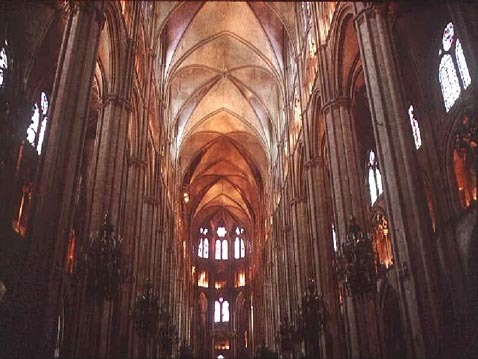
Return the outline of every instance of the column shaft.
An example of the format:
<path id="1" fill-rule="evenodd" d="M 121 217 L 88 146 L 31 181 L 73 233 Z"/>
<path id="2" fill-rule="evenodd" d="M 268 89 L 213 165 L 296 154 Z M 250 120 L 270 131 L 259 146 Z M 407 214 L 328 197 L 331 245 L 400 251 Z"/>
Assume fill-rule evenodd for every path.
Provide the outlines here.
<path id="1" fill-rule="evenodd" d="M 432 229 L 426 206 L 426 200 L 417 168 L 412 135 L 407 116 L 407 112 L 392 39 L 384 7 L 375 6 L 370 3 L 353 3 L 356 15 L 355 21 L 367 90 L 379 160 L 383 171 L 384 189 L 393 244 L 396 273 L 399 278 L 402 317 L 405 318 L 405 332 L 408 338 L 409 356 L 416 358 L 439 358 L 443 341 L 439 338 L 441 332 L 438 276 L 435 254 L 432 245 Z"/>
<path id="2" fill-rule="evenodd" d="M 17 310 L 13 311 L 17 325 L 11 332 L 13 349 L 10 357 L 40 357 L 45 358 L 52 357 L 55 345 L 58 316 L 60 312 L 62 277 L 59 273 L 63 271 L 69 235 L 74 215 L 75 197 L 78 184 L 89 106 L 91 87 L 97 56 L 100 33 L 104 23 L 104 2 L 93 1 L 89 2 L 71 2 L 70 14 L 65 28 L 51 100 L 49 115 L 50 123 L 46 135 L 47 139 L 37 189 L 30 227 L 27 235 L 31 240 L 31 246 L 24 270 L 20 287 L 18 291 Z"/>

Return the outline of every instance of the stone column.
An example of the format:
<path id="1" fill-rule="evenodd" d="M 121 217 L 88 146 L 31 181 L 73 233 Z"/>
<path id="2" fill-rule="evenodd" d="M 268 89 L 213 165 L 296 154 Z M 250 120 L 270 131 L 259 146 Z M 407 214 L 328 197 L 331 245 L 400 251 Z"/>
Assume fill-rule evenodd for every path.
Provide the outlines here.
<path id="1" fill-rule="evenodd" d="M 343 336 L 340 329 L 340 311 L 338 299 L 338 286 L 336 273 L 334 269 L 334 264 L 332 239 L 330 217 L 327 201 L 327 191 L 331 191 L 324 178 L 325 169 L 322 162 L 315 158 L 307 161 L 306 164 L 309 204 L 309 209 L 311 212 L 311 250 L 313 254 L 316 280 L 319 288 L 319 292 L 324 295 L 324 300 L 326 304 L 329 315 L 329 321 L 326 326 L 326 332 L 325 336 L 330 335 L 333 341 L 332 343 L 328 343 L 326 338 L 325 348 L 322 348 L 322 353 L 324 358 L 333 357 L 340 358 L 345 357 L 345 350 Z"/>
<path id="2" fill-rule="evenodd" d="M 326 136 L 328 145 L 331 170 L 338 239 L 340 243 L 344 242 L 347 235 L 347 231 L 351 216 L 354 215 L 362 228 L 367 228 L 364 207 L 363 188 L 365 179 L 360 178 L 358 159 L 358 152 L 353 122 L 350 113 L 350 102 L 348 98 L 339 97 L 324 105 L 322 111 L 324 116 L 326 128 Z M 346 296 L 344 300 L 346 319 L 346 330 L 348 335 L 349 355 L 353 358 L 375 358 L 379 356 L 379 347 L 376 316 L 375 301 L 374 296 L 363 297 L 359 296 Z"/>
<path id="3" fill-rule="evenodd" d="M 322 354 L 324 358 L 333 357 L 341 358 L 345 356 L 343 335 L 340 331 L 340 310 L 338 300 L 338 290 L 336 274 L 334 269 L 331 227 L 329 211 L 328 192 L 332 190 L 326 182 L 324 163 L 317 155 L 317 127 L 312 125 L 320 120 L 318 115 L 311 110 L 304 121 L 305 166 L 306 194 L 306 203 L 308 211 L 308 243 L 307 250 L 311 259 L 309 273 L 316 281 L 319 293 L 323 294 L 329 315 L 329 322 L 326 327 L 325 340 L 325 346 L 322 342 Z M 333 343 L 327 342 L 327 336 L 331 336 Z"/>
<path id="4" fill-rule="evenodd" d="M 30 227 L 27 236 L 31 241 L 31 246 L 17 294 L 17 307 L 12 311 L 15 323 L 11 329 L 11 352 L 8 358 L 52 358 L 55 346 L 62 282 L 62 273 L 65 261 L 69 235 L 74 214 L 75 195 L 78 183 L 87 122 L 92 81 L 97 58 L 99 39 L 105 18 L 104 11 L 105 3 L 101 1 L 75 2 L 71 1 L 70 12 L 65 28 L 56 72 L 49 113 L 50 124 L 46 134 L 47 139 L 40 170 Z"/>
<path id="5" fill-rule="evenodd" d="M 441 358 L 445 341 L 442 335 L 439 276 L 430 220 L 427 214 L 427 203 L 418 171 L 415 155 L 412 132 L 408 121 L 406 105 L 386 12 L 386 6 L 374 5 L 370 3 L 354 3 L 355 21 L 371 113 L 374 132 L 381 168 L 389 222 L 392 237 L 395 267 L 399 282 L 399 293 L 405 334 L 407 338 L 408 356 L 415 358 Z"/>
<path id="6" fill-rule="evenodd" d="M 93 159 L 89 188 L 90 192 L 88 200 L 88 218 L 84 241 L 99 229 L 105 214 L 109 214 L 116 232 L 121 236 L 120 227 L 121 214 L 124 210 L 124 203 L 122 203 L 122 192 L 126 187 L 124 182 L 126 167 L 125 155 L 128 129 L 128 123 L 130 115 L 130 106 L 128 98 L 117 95 L 106 95 L 103 100 L 103 107 L 98 123 Z M 92 356 L 104 356 L 113 349 L 111 341 L 118 336 L 118 325 L 112 325 L 120 314 L 114 307 L 119 305 L 117 300 L 110 302 L 88 297 L 80 308 L 80 312 L 84 312 L 79 336 L 83 338 L 80 345 L 78 354 L 88 353 Z M 90 306 L 101 306 L 93 311 Z M 129 242 L 129 237 L 124 240 Z"/>

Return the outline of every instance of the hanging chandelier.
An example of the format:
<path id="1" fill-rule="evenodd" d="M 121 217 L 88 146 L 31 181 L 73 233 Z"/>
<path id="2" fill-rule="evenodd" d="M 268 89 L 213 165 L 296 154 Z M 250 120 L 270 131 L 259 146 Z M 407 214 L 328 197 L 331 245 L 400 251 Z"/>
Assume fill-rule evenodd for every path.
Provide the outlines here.
<path id="1" fill-rule="evenodd" d="M 144 292 L 137 296 L 132 308 L 132 310 L 134 325 L 136 331 L 140 337 L 145 337 L 150 338 L 155 336 L 158 330 L 159 316 L 159 302 L 158 297 L 154 292 L 151 280 L 147 280 L 144 286 Z"/>
<path id="2" fill-rule="evenodd" d="M 158 343 L 159 347 L 160 354 L 167 356 L 172 355 L 174 343 L 178 341 L 178 334 L 169 312 L 163 308 L 159 312 L 159 326 L 156 339 Z"/>
<path id="3" fill-rule="evenodd" d="M 98 296 L 108 300 L 112 300 L 118 296 L 121 284 L 127 279 L 126 271 L 122 265 L 122 253 L 121 249 L 122 241 L 121 237 L 116 234 L 109 215 L 106 214 L 98 232 L 92 236 L 82 257 L 88 278 L 88 284 L 90 289 Z"/>
<path id="4" fill-rule="evenodd" d="M 350 222 L 346 240 L 343 244 L 340 252 L 337 257 L 337 270 L 339 279 L 343 284 L 348 295 L 359 295 L 369 293 L 375 291 L 376 287 L 376 269 L 375 256 L 370 236 L 361 231 L 361 227 L 358 225 L 354 216 L 352 216 Z"/>
<path id="5" fill-rule="evenodd" d="M 291 324 L 285 316 L 281 322 L 279 329 L 277 332 L 276 338 L 279 344 L 282 353 L 292 353 L 294 349 L 294 342 L 298 336 L 298 332 L 292 323 Z"/>

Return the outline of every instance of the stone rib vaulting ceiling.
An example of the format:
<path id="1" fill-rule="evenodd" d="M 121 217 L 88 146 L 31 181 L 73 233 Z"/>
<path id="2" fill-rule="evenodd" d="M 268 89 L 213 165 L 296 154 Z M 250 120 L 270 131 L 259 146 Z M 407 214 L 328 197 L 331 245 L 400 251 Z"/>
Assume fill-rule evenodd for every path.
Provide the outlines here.
<path id="1" fill-rule="evenodd" d="M 293 19 L 294 8 L 291 4 L 255 2 L 169 2 L 160 4 L 159 9 L 162 24 L 159 36 L 162 40 L 164 55 L 163 71 L 165 75 L 170 132 L 175 143 L 171 144 L 182 186 L 187 189 L 191 198 L 187 214 L 193 223 L 202 224 L 223 209 L 236 221 L 245 225 L 254 225 L 263 198 L 266 181 L 269 177 L 280 124 L 284 122 L 285 84 L 284 62 L 290 34 L 288 23 Z"/>

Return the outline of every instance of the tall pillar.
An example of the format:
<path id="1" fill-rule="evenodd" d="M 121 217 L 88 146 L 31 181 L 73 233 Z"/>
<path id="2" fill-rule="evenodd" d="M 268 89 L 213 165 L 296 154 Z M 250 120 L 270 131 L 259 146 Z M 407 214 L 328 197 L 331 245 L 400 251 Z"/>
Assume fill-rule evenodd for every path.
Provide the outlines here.
<path id="1" fill-rule="evenodd" d="M 125 189 L 124 176 L 126 169 L 126 163 L 125 156 L 130 108 L 129 100 L 125 97 L 118 95 L 106 95 L 103 100 L 103 107 L 98 123 L 90 180 L 88 202 L 89 209 L 88 216 L 88 224 L 83 241 L 88 240 L 89 236 L 99 230 L 104 215 L 108 212 L 116 232 L 122 236 L 119 225 L 124 206 L 122 202 L 122 193 Z M 117 328 L 117 316 L 121 314 L 114 307 L 119 305 L 118 300 L 106 301 L 86 295 L 83 305 L 79 309 L 82 325 L 79 334 L 80 345 L 78 354 L 90 353 L 88 355 L 102 357 L 115 348 L 111 341 L 118 337 Z"/>
<path id="2" fill-rule="evenodd" d="M 401 311 L 408 343 L 408 356 L 415 358 L 440 358 L 443 353 L 443 345 L 440 298 L 439 277 L 432 239 L 432 228 L 428 214 L 427 203 L 418 171 L 415 155 L 412 132 L 408 122 L 406 105 L 388 21 L 386 12 L 388 6 L 369 3 L 354 3 L 355 23 L 358 38 L 374 132 L 381 168 L 389 222 L 393 241 L 394 259 L 400 294 Z"/>
<path id="3" fill-rule="evenodd" d="M 340 97 L 326 104 L 322 110 L 325 118 L 326 132 L 331 169 L 338 239 L 342 244 L 345 240 L 351 215 L 355 216 L 362 228 L 366 228 L 367 223 L 364 210 L 363 185 L 364 179 L 361 179 L 358 164 L 358 152 L 353 123 L 350 113 L 350 99 Z M 378 338 L 375 302 L 374 296 L 353 295 L 344 297 L 347 337 L 350 358 L 377 358 L 380 352 Z"/>
<path id="4" fill-rule="evenodd" d="M 72 1 L 60 51 L 49 113 L 50 123 L 46 135 L 47 139 L 34 204 L 30 228 L 27 236 L 31 241 L 31 246 L 17 294 L 17 307 L 11 312 L 14 317 L 11 323 L 11 347 L 4 351 L 11 358 L 51 358 L 54 352 L 62 286 L 62 273 L 65 263 L 68 240 L 74 214 L 76 189 L 77 189 L 88 115 L 91 87 L 98 52 L 99 36 L 105 20 L 104 11 L 105 3 L 101 1 L 76 2 Z"/>
<path id="5" fill-rule="evenodd" d="M 310 251 L 313 253 L 316 281 L 319 285 L 319 292 L 323 295 L 329 316 L 329 320 L 326 325 L 325 334 L 325 347 L 322 351 L 323 357 L 341 358 L 345 357 L 345 351 L 343 337 L 341 330 L 340 317 L 340 310 L 338 300 L 338 289 L 337 276 L 334 269 L 333 247 L 332 248 L 330 215 L 327 202 L 327 192 L 331 191 L 324 177 L 325 168 L 320 166 L 324 164 L 316 158 L 312 158 L 306 162 L 306 168 L 308 179 L 308 201 L 311 214 L 311 221 L 310 225 L 311 229 L 311 246 Z M 328 340 L 330 335 L 332 343 Z"/>
<path id="6" fill-rule="evenodd" d="M 341 358 L 345 357 L 343 334 L 340 329 L 340 310 L 338 300 L 338 290 L 336 274 L 334 268 L 334 262 L 331 235 L 331 229 L 328 194 L 331 189 L 326 181 L 324 163 L 317 155 L 317 127 L 311 124 L 319 122 L 319 116 L 315 113 L 309 113 L 304 122 L 305 163 L 306 191 L 309 227 L 307 252 L 312 259 L 310 271 L 318 284 L 319 293 L 323 295 L 329 315 L 329 321 L 326 326 L 325 333 L 325 344 L 322 349 L 322 355 L 326 358 Z M 332 341 L 328 340 L 329 336 Z"/>

